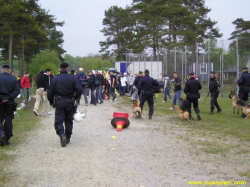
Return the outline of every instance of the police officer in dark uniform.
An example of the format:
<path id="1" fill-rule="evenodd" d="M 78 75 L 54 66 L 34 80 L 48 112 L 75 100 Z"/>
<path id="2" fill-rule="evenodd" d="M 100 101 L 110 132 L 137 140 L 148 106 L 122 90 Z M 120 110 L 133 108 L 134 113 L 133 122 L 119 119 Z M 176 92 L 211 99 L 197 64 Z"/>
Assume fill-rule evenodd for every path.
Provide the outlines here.
<path id="1" fill-rule="evenodd" d="M 220 91 L 220 83 L 216 76 L 215 77 L 215 72 L 211 72 L 210 79 L 209 87 L 209 91 L 211 94 L 211 102 L 210 104 L 211 108 L 211 112 L 208 114 L 212 115 L 213 113 L 214 108 L 216 107 L 217 109 L 217 113 L 221 112 L 222 111 L 218 103 L 217 99 L 219 95 Z"/>
<path id="2" fill-rule="evenodd" d="M 9 65 L 3 65 L 2 72 L 0 76 L 0 145 L 3 146 L 5 145 L 9 145 L 9 139 L 13 136 L 12 132 L 13 128 L 12 120 L 14 119 L 14 112 L 16 109 L 16 104 L 14 100 L 20 93 L 20 90 L 17 79 L 15 77 L 11 76 L 11 70 Z M 3 124 L 4 121 L 4 126 Z"/>
<path id="3" fill-rule="evenodd" d="M 139 90 L 141 79 L 143 78 L 142 74 L 143 74 L 140 70 L 139 72 L 139 76 L 135 78 L 134 84 L 138 91 L 138 97 L 140 101 L 141 92 L 140 88 Z"/>
<path id="4" fill-rule="evenodd" d="M 55 127 L 56 133 L 60 136 L 61 146 L 64 147 L 70 142 L 73 126 L 74 104 L 76 99 L 80 97 L 82 93 L 82 89 L 80 84 L 76 76 L 71 76 L 73 75 L 68 74 L 69 66 L 68 64 L 64 62 L 65 63 L 61 63 L 60 67 L 61 69 L 60 74 L 55 77 L 52 81 L 51 85 L 48 91 L 48 99 L 51 105 L 54 104 L 56 109 L 55 114 Z M 65 127 L 64 129 L 63 122 L 65 122 Z M 55 99 L 55 104 L 54 102 Z"/>
<path id="5" fill-rule="evenodd" d="M 198 108 L 199 91 L 202 87 L 199 81 L 194 78 L 194 74 L 193 72 L 189 74 L 190 78 L 189 79 L 185 84 L 185 86 L 184 91 L 187 96 L 187 105 L 189 114 L 189 118 L 191 118 L 191 103 L 193 103 L 194 111 L 196 112 L 198 120 L 201 120 L 199 106 Z"/>
<path id="6" fill-rule="evenodd" d="M 156 86 L 156 88 L 159 84 L 159 83 L 149 76 L 149 70 L 146 69 L 145 72 L 145 77 L 141 79 L 140 85 L 139 89 L 142 91 L 142 95 L 141 99 L 140 104 L 141 109 L 143 109 L 144 104 L 146 100 L 148 101 L 149 109 L 149 119 L 153 119 L 152 118 L 154 111 L 154 100 L 153 98 L 154 94 L 153 87 Z"/>
<path id="7" fill-rule="evenodd" d="M 240 99 L 245 101 L 247 102 L 249 96 L 250 88 L 250 75 L 248 71 L 248 68 L 243 66 L 242 71 L 243 72 L 240 78 L 237 83 L 238 83 L 239 89 L 239 93 L 238 95 Z M 245 114 L 242 113 L 242 117 L 246 118 Z"/>

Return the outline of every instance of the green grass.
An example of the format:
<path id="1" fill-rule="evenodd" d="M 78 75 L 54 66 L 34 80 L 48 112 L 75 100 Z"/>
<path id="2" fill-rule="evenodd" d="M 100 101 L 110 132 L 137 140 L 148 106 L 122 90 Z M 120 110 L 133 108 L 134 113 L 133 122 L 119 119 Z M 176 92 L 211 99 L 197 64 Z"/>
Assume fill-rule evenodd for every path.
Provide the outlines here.
<path id="1" fill-rule="evenodd" d="M 4 185 L 7 181 L 8 172 L 7 174 L 5 170 L 4 172 L 4 168 L 12 162 L 15 157 L 16 156 L 11 154 L 11 152 L 15 150 L 18 145 L 22 144 L 22 142 L 26 137 L 31 132 L 38 126 L 39 118 L 35 117 L 33 113 L 31 112 L 33 108 L 35 100 L 33 98 L 26 107 L 20 111 L 17 111 L 17 115 L 16 115 L 14 120 L 13 121 L 13 135 L 14 135 L 10 140 L 11 145 L 9 146 L 0 147 L 0 186 L 4 186 Z M 21 99 L 20 99 L 16 101 L 20 103 Z"/>
<path id="2" fill-rule="evenodd" d="M 196 115 L 192 107 L 192 115 L 194 118 L 196 120 L 190 123 L 186 121 L 179 122 L 179 118 L 177 112 L 169 109 L 173 106 L 168 97 L 168 103 L 163 103 L 164 94 L 158 94 L 158 97 L 156 99 L 156 103 L 157 103 L 154 107 L 155 112 L 154 115 L 154 120 L 163 119 L 161 118 L 167 116 L 171 119 L 169 122 L 183 126 L 188 127 L 191 132 L 194 131 L 198 132 L 202 134 L 210 134 L 214 136 L 218 133 L 219 137 L 216 138 L 222 138 L 228 135 L 231 135 L 240 139 L 244 141 L 250 141 L 250 119 L 245 119 L 241 117 L 241 110 L 239 114 L 233 114 L 232 100 L 228 98 L 229 92 L 225 92 L 223 98 L 221 97 L 218 98 L 218 102 L 221 108 L 222 108 L 222 112 L 218 114 L 216 112 L 216 108 L 213 115 L 209 115 L 210 109 L 210 96 L 204 103 L 204 100 L 207 94 L 202 92 L 201 95 L 202 101 L 199 102 L 199 107 L 201 112 L 201 116 L 202 120 L 198 122 Z M 131 107 L 130 98 L 126 97 L 122 101 L 122 105 L 126 107 Z M 143 110 L 144 117 L 147 117 L 149 111 L 147 102 L 145 102 Z M 186 98 L 184 94 L 182 94 L 182 98 Z"/>

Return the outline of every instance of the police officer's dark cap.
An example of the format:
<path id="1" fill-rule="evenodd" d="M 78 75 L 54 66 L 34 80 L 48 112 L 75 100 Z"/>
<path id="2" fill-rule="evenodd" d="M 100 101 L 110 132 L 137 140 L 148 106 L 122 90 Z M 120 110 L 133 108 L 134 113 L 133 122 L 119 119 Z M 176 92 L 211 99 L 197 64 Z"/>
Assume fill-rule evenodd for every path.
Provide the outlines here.
<path id="1" fill-rule="evenodd" d="M 68 68 L 69 67 L 68 63 L 63 62 L 62 64 L 61 62 L 60 68 Z"/>
<path id="2" fill-rule="evenodd" d="M 10 66 L 8 65 L 3 65 L 3 70 L 5 68 L 10 69 Z"/>
<path id="3" fill-rule="evenodd" d="M 89 70 L 88 73 L 93 73 L 92 70 Z"/>
<path id="4" fill-rule="evenodd" d="M 147 69 L 146 68 L 145 73 L 149 73 L 149 70 Z"/>
<path id="5" fill-rule="evenodd" d="M 247 67 L 243 67 L 242 70 L 248 70 L 248 68 Z"/>
<path id="6" fill-rule="evenodd" d="M 212 70 L 211 74 L 215 74 L 214 70 L 213 72 Z"/>
<path id="7" fill-rule="evenodd" d="M 139 71 L 139 74 L 143 74 L 143 72 L 141 71 Z"/>
<path id="8" fill-rule="evenodd" d="M 193 76 L 194 74 L 194 72 L 189 73 L 190 76 Z"/>

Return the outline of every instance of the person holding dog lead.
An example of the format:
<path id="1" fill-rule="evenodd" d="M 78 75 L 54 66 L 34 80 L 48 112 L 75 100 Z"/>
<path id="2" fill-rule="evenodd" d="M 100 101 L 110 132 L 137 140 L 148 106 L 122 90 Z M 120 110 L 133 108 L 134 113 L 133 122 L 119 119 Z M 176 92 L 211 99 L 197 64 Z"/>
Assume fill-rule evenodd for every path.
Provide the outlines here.
<path id="1" fill-rule="evenodd" d="M 82 92 L 82 88 L 80 83 L 76 76 L 71 76 L 73 75 L 68 74 L 69 67 L 68 63 L 63 62 L 60 66 L 61 69 L 60 74 L 55 77 L 52 81 L 51 85 L 48 91 L 48 99 L 50 103 L 50 105 L 55 105 L 56 110 L 55 113 L 55 128 L 57 135 L 59 135 L 62 147 L 66 147 L 66 145 L 70 142 L 71 134 L 72 136 L 73 124 L 73 116 L 76 109 L 75 108 L 75 100 L 76 100 L 81 96 Z M 65 123 L 65 129 L 63 124 L 63 123 Z"/>
<path id="2" fill-rule="evenodd" d="M 157 81 L 149 76 L 149 71 L 147 68 L 145 71 L 145 77 L 141 79 L 139 90 L 140 89 L 142 93 L 142 95 L 140 103 L 141 110 L 143 110 L 143 108 L 145 101 L 148 101 L 149 109 L 149 118 L 151 121 L 154 111 L 154 100 L 153 95 L 154 97 L 154 92 L 153 88 L 154 86 L 158 86 L 160 84 Z"/>
<path id="3" fill-rule="evenodd" d="M 199 89 L 200 91 L 202 87 L 199 81 L 195 79 L 194 74 L 194 72 L 191 72 L 189 75 L 190 79 L 185 84 L 184 93 L 188 96 L 186 97 L 187 101 L 187 106 L 189 114 L 189 118 L 191 121 L 191 105 L 193 102 L 194 111 L 196 112 L 198 120 L 200 121 L 201 120 L 199 107 L 198 105 L 199 93 Z"/>
<path id="4" fill-rule="evenodd" d="M 9 145 L 9 139 L 13 136 L 12 129 L 13 131 L 13 126 L 12 121 L 14 118 L 14 111 L 16 111 L 16 108 L 17 104 L 16 104 L 14 99 L 19 95 L 20 91 L 20 90 L 17 79 L 11 75 L 11 70 L 9 65 L 3 65 L 2 72 L 0 76 L 0 146 Z"/>
<path id="5" fill-rule="evenodd" d="M 238 83 L 239 89 L 239 93 L 238 95 L 240 99 L 247 102 L 249 96 L 250 90 L 250 75 L 248 71 L 248 68 L 243 66 L 242 71 L 243 72 L 240 78 L 237 83 Z M 242 113 L 242 117 L 244 118 L 246 117 L 245 114 Z"/>
<path id="6" fill-rule="evenodd" d="M 216 107 L 217 109 L 217 113 L 221 112 L 222 110 L 219 105 L 217 99 L 219 95 L 220 91 L 220 85 L 219 81 L 215 75 L 215 72 L 212 71 L 210 76 L 209 91 L 211 94 L 211 102 L 210 104 L 211 108 L 211 112 L 208 114 L 212 115 L 213 113 L 214 108 Z"/>

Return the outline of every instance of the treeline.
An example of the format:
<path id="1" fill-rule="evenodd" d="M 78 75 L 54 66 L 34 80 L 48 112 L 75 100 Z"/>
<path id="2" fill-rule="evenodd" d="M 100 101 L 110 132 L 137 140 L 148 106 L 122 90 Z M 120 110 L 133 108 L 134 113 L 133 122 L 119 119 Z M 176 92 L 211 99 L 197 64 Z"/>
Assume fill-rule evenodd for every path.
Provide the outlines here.
<path id="1" fill-rule="evenodd" d="M 62 47 L 63 41 L 63 33 L 55 28 L 64 26 L 64 22 L 57 22 L 55 16 L 50 14 L 47 10 L 43 9 L 38 3 L 38 0 L 0 0 L 0 56 L 2 61 L 6 60 L 13 69 L 13 61 L 18 62 L 18 66 L 19 74 L 23 75 L 25 70 L 30 71 L 30 64 L 37 54 L 44 50 L 48 52 L 48 53 L 52 52 L 57 55 L 58 61 L 58 65 L 63 59 L 63 55 L 66 51 Z M 49 60 L 45 63 L 50 63 L 50 58 Z"/>
<path id="2" fill-rule="evenodd" d="M 80 57 L 78 56 L 74 57 L 68 54 L 67 53 L 64 57 L 66 62 L 69 63 L 70 69 L 72 70 L 78 71 L 80 67 L 84 69 L 85 72 L 87 72 L 90 70 L 104 70 L 105 68 L 109 68 L 114 67 L 114 63 L 115 63 L 116 59 L 115 57 L 107 59 L 102 59 L 102 56 L 100 55 L 95 55 L 91 54 L 86 57 Z"/>
<path id="3" fill-rule="evenodd" d="M 191 46 L 187 49 L 194 54 L 192 56 L 192 61 L 195 62 L 196 43 L 202 44 L 206 39 L 213 38 L 219 38 L 223 36 L 219 31 L 219 29 L 215 27 L 216 21 L 213 21 L 206 15 L 212 10 L 205 6 L 205 1 L 203 0 L 133 0 L 132 5 L 125 8 L 114 6 L 105 11 L 105 17 L 103 21 L 104 28 L 100 31 L 107 37 L 106 41 L 100 41 L 101 50 L 100 51 L 104 57 L 116 56 L 118 60 L 125 60 L 125 55 L 128 53 L 142 53 L 148 50 L 152 50 L 154 58 L 156 61 L 158 53 L 162 53 L 166 49 L 170 50 L 176 47 L 184 49 L 184 46 Z"/>

